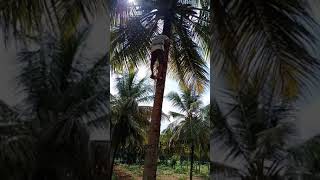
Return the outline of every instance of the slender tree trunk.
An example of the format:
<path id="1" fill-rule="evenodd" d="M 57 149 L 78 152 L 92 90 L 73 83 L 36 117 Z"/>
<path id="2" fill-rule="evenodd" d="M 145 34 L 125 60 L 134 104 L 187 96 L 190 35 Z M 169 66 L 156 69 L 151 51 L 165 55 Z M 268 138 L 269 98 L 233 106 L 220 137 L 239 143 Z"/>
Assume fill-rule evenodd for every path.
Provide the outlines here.
<path id="1" fill-rule="evenodd" d="M 190 162 L 190 180 L 192 180 L 193 167 L 194 159 L 194 144 L 192 144 L 191 147 Z"/>
<path id="2" fill-rule="evenodd" d="M 111 147 L 110 156 L 110 163 L 109 167 L 110 167 L 109 171 L 110 171 L 108 174 L 110 179 L 112 179 L 114 164 L 116 152 L 117 152 L 119 144 L 118 143 L 115 147 Z"/>
<path id="3" fill-rule="evenodd" d="M 201 171 L 201 148 L 199 146 L 199 159 L 198 163 L 199 167 L 198 165 L 199 169 L 198 173 L 202 172 Z"/>
<path id="4" fill-rule="evenodd" d="M 159 76 L 163 78 L 156 81 L 156 89 L 155 96 L 152 113 L 151 118 L 151 123 L 150 128 L 148 134 L 148 144 L 146 150 L 144 166 L 143 180 L 156 180 L 156 176 L 158 156 L 158 151 L 160 131 L 160 126 L 162 110 L 162 106 L 165 86 L 165 82 L 167 69 L 169 52 L 169 48 L 170 44 L 168 42 L 165 47 L 164 62 L 163 64 L 159 66 L 158 70 Z M 171 21 L 167 17 L 164 21 L 163 34 L 171 38 Z"/>
<path id="5" fill-rule="evenodd" d="M 108 154 L 109 155 L 108 164 L 109 162 L 108 168 L 110 168 L 106 170 L 108 170 L 107 177 L 105 178 L 109 179 L 112 179 L 114 164 L 116 154 L 118 150 L 120 143 L 120 139 L 118 138 L 122 135 L 119 132 L 114 129 L 112 129 L 111 132 L 111 143 Z"/>

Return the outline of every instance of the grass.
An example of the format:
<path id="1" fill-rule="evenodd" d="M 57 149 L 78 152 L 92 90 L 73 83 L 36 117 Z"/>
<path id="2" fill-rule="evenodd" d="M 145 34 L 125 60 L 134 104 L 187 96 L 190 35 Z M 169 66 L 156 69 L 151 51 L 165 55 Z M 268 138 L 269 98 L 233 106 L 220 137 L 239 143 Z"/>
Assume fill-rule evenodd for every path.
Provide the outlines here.
<path id="1" fill-rule="evenodd" d="M 190 164 L 186 163 L 187 162 L 180 164 L 178 161 L 174 169 L 171 166 L 164 164 L 159 163 L 158 167 L 157 168 L 157 176 L 173 176 L 177 177 L 177 179 L 181 180 L 188 179 L 189 175 L 189 172 Z M 122 169 L 136 177 L 141 177 L 143 174 L 143 165 L 139 164 L 127 165 L 129 164 L 117 164 L 118 167 Z M 208 176 L 208 165 L 200 165 L 200 172 L 198 169 L 198 164 L 195 164 L 194 167 L 193 175 L 202 179 L 209 179 Z M 194 169 L 197 168 L 197 170 Z M 117 178 L 113 179 L 116 180 L 116 179 Z"/>

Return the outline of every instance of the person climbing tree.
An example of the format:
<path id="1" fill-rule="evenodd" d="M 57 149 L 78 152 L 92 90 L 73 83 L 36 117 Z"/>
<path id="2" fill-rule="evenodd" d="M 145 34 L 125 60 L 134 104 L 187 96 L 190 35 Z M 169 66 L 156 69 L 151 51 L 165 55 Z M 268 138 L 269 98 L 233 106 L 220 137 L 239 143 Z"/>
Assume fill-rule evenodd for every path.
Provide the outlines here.
<path id="1" fill-rule="evenodd" d="M 154 74 L 154 65 L 157 59 L 159 64 L 158 68 L 163 62 L 164 60 L 164 49 L 165 43 L 170 39 L 165 35 L 157 35 L 152 39 L 151 52 L 151 67 L 150 65 L 151 70 L 151 74 L 150 78 L 155 79 L 156 79 L 155 75 Z M 163 77 L 159 76 L 161 77 L 158 76 L 160 74 L 158 70 L 157 76 L 157 79 L 161 79 Z"/>

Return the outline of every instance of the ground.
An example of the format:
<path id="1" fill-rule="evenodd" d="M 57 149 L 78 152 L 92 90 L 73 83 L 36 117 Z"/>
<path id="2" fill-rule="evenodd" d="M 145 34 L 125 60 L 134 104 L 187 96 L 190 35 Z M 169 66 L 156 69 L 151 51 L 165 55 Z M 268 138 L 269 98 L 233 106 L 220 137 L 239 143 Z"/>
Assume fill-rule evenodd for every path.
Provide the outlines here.
<path id="1" fill-rule="evenodd" d="M 142 171 L 140 168 L 138 171 L 140 172 L 137 172 L 137 170 L 138 169 L 133 166 L 132 167 L 124 165 L 116 165 L 114 168 L 114 180 L 142 180 Z M 160 175 L 157 176 L 157 180 L 185 180 L 189 179 L 188 173 L 182 174 L 178 173 L 174 173 L 162 170 L 160 167 L 159 170 Z M 193 178 L 195 180 L 205 180 L 209 178 L 202 176 L 197 175 L 193 176 Z"/>

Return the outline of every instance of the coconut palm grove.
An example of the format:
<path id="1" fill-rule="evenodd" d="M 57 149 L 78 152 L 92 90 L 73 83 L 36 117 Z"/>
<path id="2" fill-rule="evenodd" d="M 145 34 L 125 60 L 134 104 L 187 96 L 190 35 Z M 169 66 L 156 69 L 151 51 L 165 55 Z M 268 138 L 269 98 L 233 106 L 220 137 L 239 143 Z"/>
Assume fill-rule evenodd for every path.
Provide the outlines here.
<path id="1" fill-rule="evenodd" d="M 320 180 L 320 121 L 310 116 L 319 116 L 319 110 L 310 110 L 310 104 L 319 104 L 320 64 L 320 2 L 314 0 L 115 0 L 0 0 L 1 62 L 10 64 L 17 71 L 13 73 L 4 65 L 0 70 L 9 77 L 10 83 L 0 78 L 0 179 L 7 180 L 205 180 Z M 1 94 L 3 89 L 7 94 Z"/>

